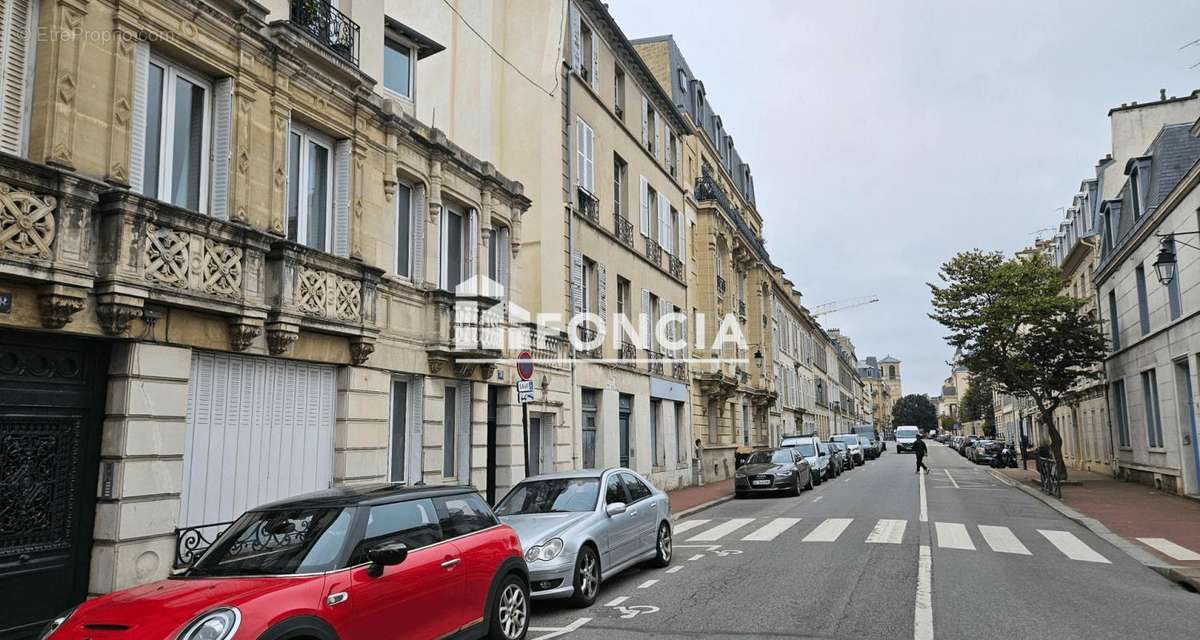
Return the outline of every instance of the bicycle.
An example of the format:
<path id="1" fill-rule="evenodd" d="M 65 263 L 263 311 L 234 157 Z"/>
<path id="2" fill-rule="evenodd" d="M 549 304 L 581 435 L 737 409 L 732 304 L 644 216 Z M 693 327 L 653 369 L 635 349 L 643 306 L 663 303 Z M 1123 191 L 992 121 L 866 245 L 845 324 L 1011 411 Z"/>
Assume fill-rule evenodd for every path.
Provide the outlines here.
<path id="1" fill-rule="evenodd" d="M 1040 478 L 1041 490 L 1045 493 L 1053 496 L 1058 499 L 1062 498 L 1061 485 L 1061 480 L 1059 474 L 1057 461 L 1053 458 L 1043 457 L 1039 456 L 1037 460 L 1037 468 Z"/>

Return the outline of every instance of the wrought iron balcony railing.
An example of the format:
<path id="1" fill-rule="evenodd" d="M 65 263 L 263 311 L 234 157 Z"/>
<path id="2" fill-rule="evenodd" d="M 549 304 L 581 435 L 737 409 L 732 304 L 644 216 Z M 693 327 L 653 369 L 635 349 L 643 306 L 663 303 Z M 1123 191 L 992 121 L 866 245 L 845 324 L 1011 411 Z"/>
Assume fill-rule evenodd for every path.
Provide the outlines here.
<path id="1" fill-rule="evenodd" d="M 636 357 L 636 348 L 630 341 L 621 341 L 619 357 L 625 361 L 633 361 Z"/>
<path id="2" fill-rule="evenodd" d="M 359 62 L 360 26 L 326 0 L 291 0 L 290 19 L 293 25 L 311 35 L 331 51 L 357 66 Z"/>
<path id="3" fill-rule="evenodd" d="M 716 282 L 717 290 L 718 294 L 723 296 L 726 292 L 727 288 L 727 284 L 725 279 L 721 276 L 718 275 L 716 278 Z"/>
<path id="4" fill-rule="evenodd" d="M 619 212 L 614 213 L 614 224 L 615 234 L 619 240 L 629 248 L 633 248 L 634 244 L 633 225 L 628 219 L 620 214 Z"/>
<path id="5" fill-rule="evenodd" d="M 670 256 L 669 261 L 669 271 L 671 276 L 678 280 L 683 281 L 684 277 L 684 264 L 682 260 L 674 256 Z"/>
<path id="6" fill-rule="evenodd" d="M 744 300 L 739 300 L 738 304 L 738 308 L 739 316 L 745 319 L 746 315 L 746 305 Z"/>
<path id="7" fill-rule="evenodd" d="M 596 224 L 600 224 L 599 202 L 598 198 L 580 185 L 577 189 L 579 212 L 590 220 Z"/>
<path id="8" fill-rule="evenodd" d="M 645 257 L 656 266 L 661 265 L 661 258 L 662 250 L 660 245 L 652 238 L 648 236 L 644 236 L 645 242 Z"/>
<path id="9" fill-rule="evenodd" d="M 683 362 L 674 362 L 672 365 L 672 377 L 682 381 L 687 381 L 687 365 Z"/>
<path id="10" fill-rule="evenodd" d="M 230 521 L 176 529 L 176 545 L 173 565 L 175 569 L 190 567 L 211 545 L 217 538 L 233 521 Z"/>

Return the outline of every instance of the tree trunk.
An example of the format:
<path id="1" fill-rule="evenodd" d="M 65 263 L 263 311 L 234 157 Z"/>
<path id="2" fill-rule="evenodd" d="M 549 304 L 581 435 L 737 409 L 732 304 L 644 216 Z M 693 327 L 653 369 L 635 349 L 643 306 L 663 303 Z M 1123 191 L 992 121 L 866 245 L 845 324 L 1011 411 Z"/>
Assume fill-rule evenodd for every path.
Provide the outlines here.
<path id="1" fill-rule="evenodd" d="M 1050 444 L 1051 452 L 1057 464 L 1060 482 L 1068 479 L 1068 473 L 1067 466 L 1063 457 L 1062 449 L 1063 439 L 1056 426 L 1053 419 L 1053 409 L 1041 412 L 1041 420 L 1050 437 Z"/>

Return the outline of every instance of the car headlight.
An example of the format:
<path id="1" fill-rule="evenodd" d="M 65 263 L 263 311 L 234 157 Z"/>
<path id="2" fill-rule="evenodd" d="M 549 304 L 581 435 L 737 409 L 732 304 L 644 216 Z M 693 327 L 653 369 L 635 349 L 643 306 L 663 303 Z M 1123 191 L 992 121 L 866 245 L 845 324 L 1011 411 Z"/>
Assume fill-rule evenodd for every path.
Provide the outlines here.
<path id="1" fill-rule="evenodd" d="M 553 538 L 540 545 L 536 545 L 528 549 L 525 554 L 525 558 L 527 562 L 531 562 L 539 560 L 547 561 L 551 560 L 560 555 L 564 547 L 564 541 L 560 538 Z"/>
<path id="2" fill-rule="evenodd" d="M 775 477 L 779 478 L 783 478 L 790 477 L 794 471 L 791 470 L 782 470 L 774 473 Z"/>
<path id="3" fill-rule="evenodd" d="M 39 640 L 45 640 L 53 635 L 55 631 L 62 627 L 75 611 L 78 607 L 73 607 L 52 619 L 42 630 Z"/>
<path id="4" fill-rule="evenodd" d="M 238 609 L 230 607 L 226 607 L 212 610 L 202 615 L 189 624 L 179 636 L 177 640 L 226 640 L 232 637 L 240 624 L 240 613 Z"/>

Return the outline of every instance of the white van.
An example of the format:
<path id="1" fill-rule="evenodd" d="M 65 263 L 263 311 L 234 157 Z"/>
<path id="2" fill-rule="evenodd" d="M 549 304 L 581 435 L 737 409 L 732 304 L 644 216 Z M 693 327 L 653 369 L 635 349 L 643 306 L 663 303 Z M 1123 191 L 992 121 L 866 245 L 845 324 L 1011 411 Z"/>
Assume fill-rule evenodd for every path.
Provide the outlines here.
<path id="1" fill-rule="evenodd" d="M 894 436 L 896 445 L 896 452 L 913 451 L 913 444 L 917 439 L 920 433 L 920 429 L 915 426 L 899 426 L 894 428 Z"/>

